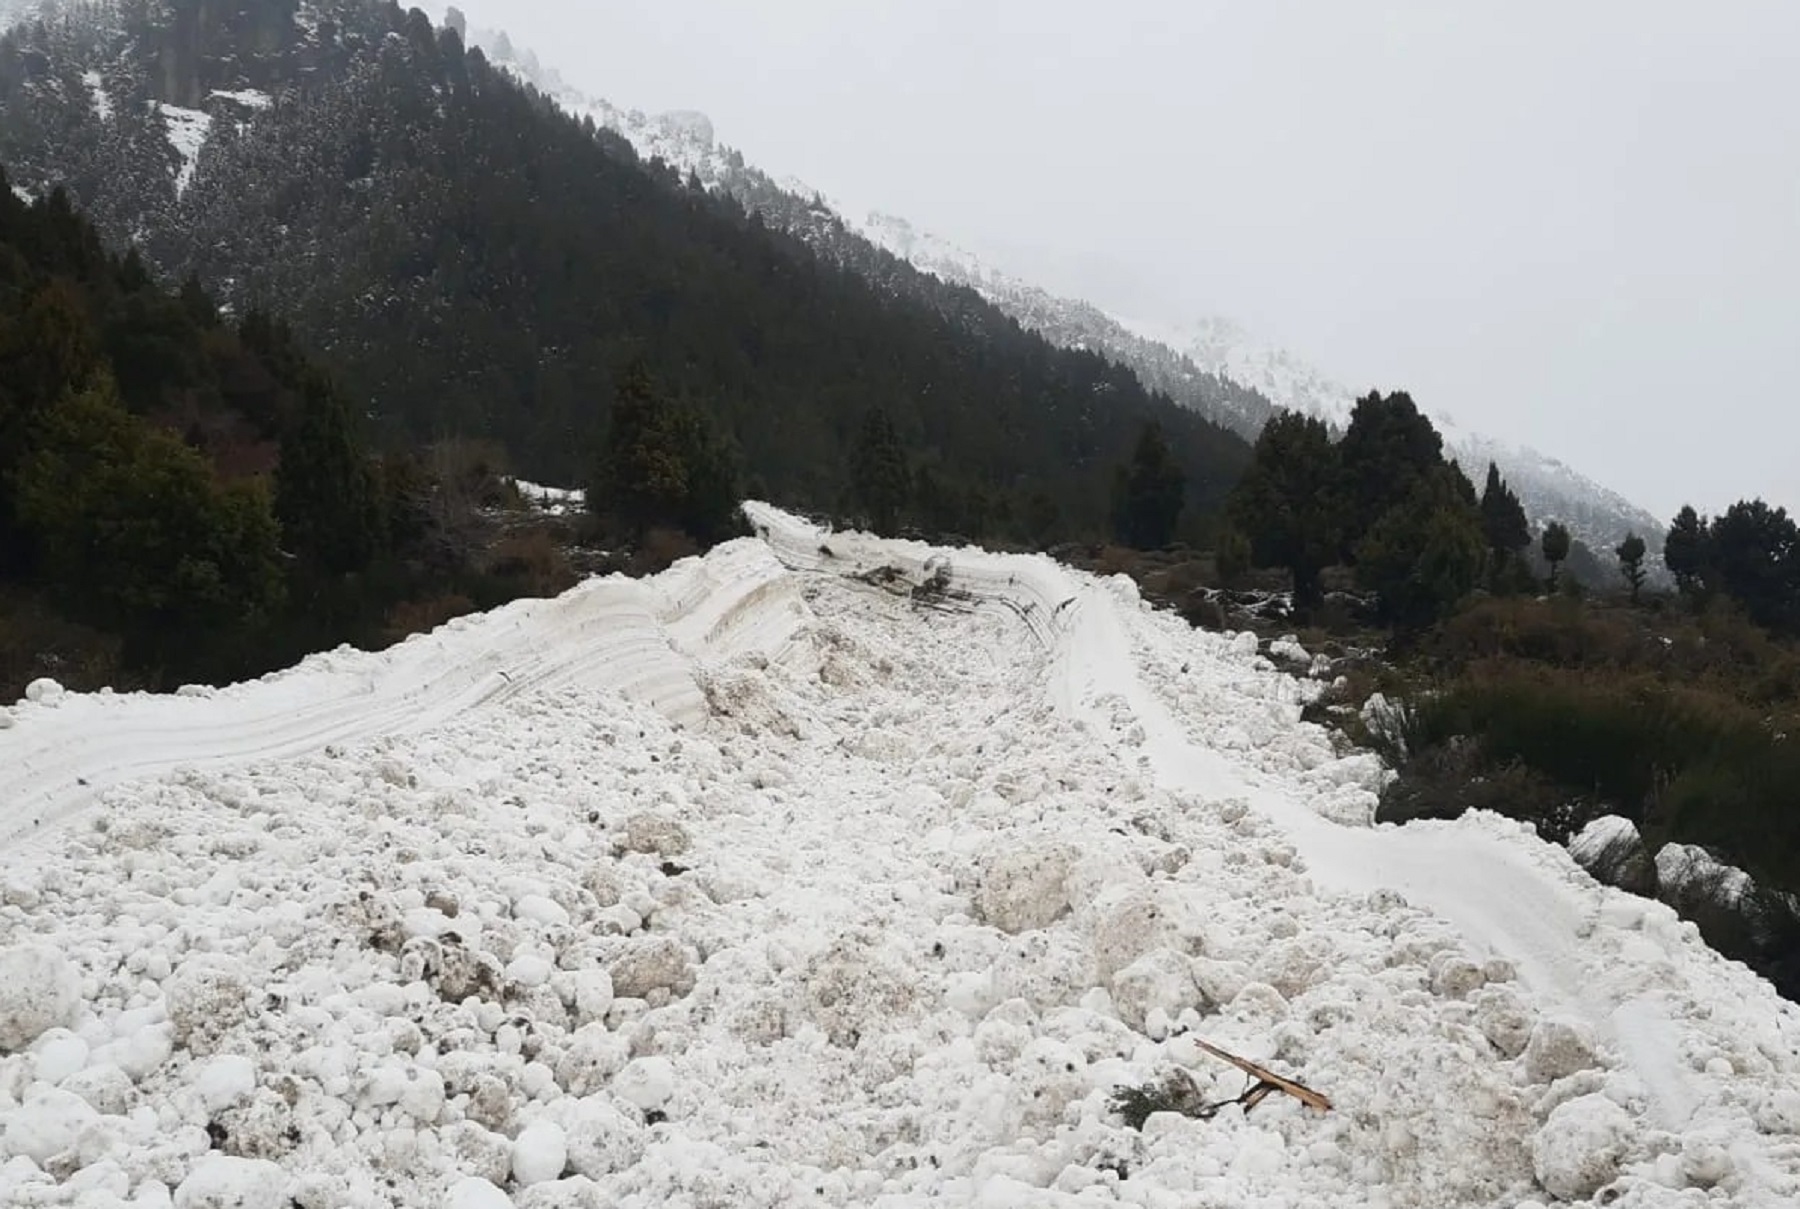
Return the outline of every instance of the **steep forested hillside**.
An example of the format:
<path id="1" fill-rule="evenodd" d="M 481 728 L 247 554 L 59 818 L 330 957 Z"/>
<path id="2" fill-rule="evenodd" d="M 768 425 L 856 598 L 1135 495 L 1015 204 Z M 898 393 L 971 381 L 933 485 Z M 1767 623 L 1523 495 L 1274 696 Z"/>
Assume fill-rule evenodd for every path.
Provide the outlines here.
<path id="1" fill-rule="evenodd" d="M 210 297 L 192 279 L 173 293 L 156 285 L 135 253 L 112 254 L 59 190 L 27 207 L 0 171 L 0 689 L 14 689 L 32 676 L 53 673 L 77 683 L 243 674 L 283 655 L 296 614 L 320 637 L 347 637 L 342 617 L 319 619 L 323 596 L 340 576 L 364 571 L 387 542 L 389 510 L 340 394 L 298 351 L 285 328 L 254 311 L 235 324 L 222 319 Z"/>
<path id="2" fill-rule="evenodd" d="M 0 42 L 0 154 L 31 193 L 63 182 L 111 240 L 137 242 L 161 274 L 197 274 L 236 309 L 258 305 L 285 316 L 327 357 L 381 434 L 396 442 L 469 434 L 500 437 L 528 474 L 582 480 L 622 367 L 637 357 L 674 393 L 713 415 L 742 446 L 752 486 L 793 502 L 830 506 L 844 497 L 853 440 L 869 412 L 886 412 L 911 462 L 965 531 L 1024 536 L 1026 527 L 1074 535 L 1106 526 L 1113 475 L 1149 420 L 1161 424 L 1195 510 L 1218 504 L 1248 457 L 1243 441 L 1146 390 L 1134 375 L 1091 353 L 1055 349 L 966 289 L 942 287 L 893 257 L 886 273 L 867 277 L 637 156 L 620 137 L 565 115 L 418 13 L 359 0 L 259 0 L 234 6 L 125 0 L 23 25 Z"/>

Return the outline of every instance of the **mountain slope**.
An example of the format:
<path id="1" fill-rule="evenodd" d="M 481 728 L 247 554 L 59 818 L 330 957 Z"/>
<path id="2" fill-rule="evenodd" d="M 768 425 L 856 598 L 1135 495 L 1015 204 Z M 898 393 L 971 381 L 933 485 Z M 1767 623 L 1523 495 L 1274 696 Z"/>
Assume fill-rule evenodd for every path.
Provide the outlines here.
<path id="1" fill-rule="evenodd" d="M 821 254 L 891 288 L 930 291 L 930 284 L 913 279 L 897 280 L 887 254 L 938 279 L 972 289 L 1016 321 L 1060 347 L 1093 351 L 1132 368 L 1147 386 L 1252 441 L 1272 409 L 1268 400 L 1157 342 L 1143 338 L 1125 324 L 1086 303 L 1061 298 L 989 268 L 945 242 L 916 232 L 903 219 L 878 213 L 859 224 L 802 181 L 776 179 L 745 161 L 741 153 L 716 142 L 711 120 L 691 110 L 651 116 L 579 92 L 500 32 L 475 30 L 469 36 L 500 64 L 554 98 L 564 109 L 624 136 L 646 159 L 658 159 L 708 189 L 727 194 L 762 215 L 773 226 L 799 236 Z"/>
<path id="2" fill-rule="evenodd" d="M 528 1207 L 547 1204 L 990 1205 L 1194 1204 L 1363 1206 L 1788 1204 L 1800 1195 L 1800 1011 L 1700 945 L 1668 909 L 1596 885 L 1557 850 L 1490 816 L 1380 830 L 1365 825 L 1378 768 L 1298 719 L 1305 690 L 1238 642 L 1141 609 L 1132 590 L 1037 559 L 878 541 L 754 508 L 762 532 L 645 582 L 593 581 L 558 600 L 515 605 L 380 655 L 339 652 L 213 697 L 67 697 L 45 683 L 0 726 L 3 917 L 0 1056 L 0 1202 Z M 1238 1096 L 1243 1076 L 1200 1050 L 1197 1037 L 1301 1079 L 1337 1104 L 1322 1114 L 1279 1096 L 1199 1122 L 1170 1114 L 1133 1131 L 1108 1104 L 1114 1092 L 1186 1070 L 1204 1100 Z M 886 567 L 900 588 L 947 581 L 955 607 L 932 607 L 869 582 Z"/>
<path id="3" fill-rule="evenodd" d="M 895 216 L 875 212 L 861 223 L 850 220 L 803 182 L 778 182 L 717 141 L 706 115 L 689 112 L 649 115 L 582 94 L 500 34 L 476 31 L 472 36 L 502 63 L 552 96 L 566 108 L 624 136 L 646 157 L 658 158 L 714 190 L 723 191 L 846 264 L 861 265 L 864 240 L 942 279 L 970 287 L 1023 325 L 1062 347 L 1091 349 L 1132 368 L 1147 385 L 1252 441 L 1275 408 L 1303 411 L 1344 426 L 1355 394 L 1291 353 L 1262 344 L 1229 319 L 1209 318 L 1187 327 L 1169 327 L 1117 318 L 1086 302 L 1058 296 L 991 267 L 968 252 Z M 1559 519 L 1580 541 L 1606 556 L 1628 532 L 1636 532 L 1658 551 L 1666 523 L 1552 457 L 1464 430 L 1442 415 L 1434 415 L 1449 451 L 1474 481 L 1481 482 L 1490 459 L 1498 464 L 1536 525 Z"/>
<path id="4" fill-rule="evenodd" d="M 643 162 L 621 138 L 564 114 L 415 13 L 355 0 L 263 1 L 216 13 L 128 0 L 18 27 L 0 46 L 0 156 L 31 191 L 64 183 L 113 239 L 136 241 L 166 274 L 197 273 L 239 308 L 259 302 L 285 315 L 326 354 L 391 441 L 491 435 L 505 441 L 528 477 L 580 481 L 621 366 L 639 355 L 674 394 L 696 401 L 737 436 L 756 481 L 781 498 L 830 508 L 842 503 L 853 436 L 869 409 L 885 408 L 931 483 L 946 527 L 1026 538 L 1103 533 L 1109 520 L 1111 475 L 1146 421 L 1164 425 L 1199 508 L 1217 503 L 1248 456 L 1243 441 L 1149 393 L 1131 372 L 1027 333 L 969 290 L 947 286 L 890 256 L 856 273 L 728 199 L 688 189 L 674 173 Z"/>
<path id="5" fill-rule="evenodd" d="M 1614 547 L 1633 531 L 1646 540 L 1653 554 L 1659 552 L 1668 523 L 1558 460 L 1536 450 L 1493 439 L 1468 429 L 1440 410 L 1430 417 L 1445 440 L 1445 448 L 1476 484 L 1482 481 L 1489 461 L 1498 465 L 1536 526 L 1556 519 L 1608 563 Z M 1286 408 L 1316 415 L 1340 429 L 1347 425 L 1356 394 L 1291 353 L 1262 343 L 1228 319 L 1210 318 L 1184 328 L 1157 328 L 1150 325 L 1133 325 L 1149 334 L 1154 333 L 1198 363 L 1250 384 Z"/>

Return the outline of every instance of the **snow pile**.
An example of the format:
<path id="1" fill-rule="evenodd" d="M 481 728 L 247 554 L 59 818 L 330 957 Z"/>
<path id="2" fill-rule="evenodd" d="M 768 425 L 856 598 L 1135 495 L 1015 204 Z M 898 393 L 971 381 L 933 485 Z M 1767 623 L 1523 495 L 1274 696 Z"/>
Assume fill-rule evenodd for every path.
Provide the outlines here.
<path id="1" fill-rule="evenodd" d="M 1762 984 L 1707 952 L 1667 908 L 1605 890 L 1520 828 L 1493 818 L 1401 829 L 1347 828 L 1375 773 L 1298 720 L 1303 687 L 1232 638 L 1198 633 L 1142 607 L 1128 581 L 1093 581 L 1047 562 L 820 532 L 764 507 L 751 510 L 767 539 L 739 541 L 640 585 L 611 580 L 452 626 L 379 657 L 337 652 L 265 682 L 174 699 L 77 697 L 22 703 L 0 738 L 0 800 L 65 822 L 0 871 L 0 946 L 65 954 L 66 970 L 11 956 L 50 1006 L 26 1011 L 0 1061 L 0 1204 L 443 1206 L 472 1209 L 574 1205 L 1524 1205 L 1553 1198 L 1631 1206 L 1788 1203 L 1800 1194 L 1800 1020 Z M 1113 1090 L 1187 1067 L 1210 1100 L 1238 1095 L 1243 1076 L 1199 1051 L 1196 1036 L 1299 1077 L 1337 1103 L 1323 1114 L 1281 1096 L 1201 1122 L 1164 1114 L 1131 1131 L 1107 1105 Z M 888 566 L 905 585 L 949 581 L 930 605 L 856 577 Z"/>
<path id="2" fill-rule="evenodd" d="M 160 102 L 151 102 L 164 119 L 167 140 L 179 158 L 175 187 L 177 196 L 184 194 L 193 177 L 202 150 L 211 132 L 212 117 L 204 111 L 180 107 Z"/>
<path id="3" fill-rule="evenodd" d="M 113 115 L 114 109 L 110 96 L 106 90 L 102 76 L 98 71 L 90 70 L 82 73 L 81 79 L 84 85 L 89 91 L 94 112 L 101 122 L 109 122 Z"/>
<path id="4" fill-rule="evenodd" d="M 522 497 L 543 511 L 557 515 L 581 512 L 585 506 L 586 494 L 585 489 L 548 486 L 514 478 L 513 483 Z"/>
<path id="5" fill-rule="evenodd" d="M 269 108 L 273 103 L 273 99 L 269 94 L 253 89 L 231 90 L 213 89 L 208 96 L 230 102 L 252 111 L 258 111 Z"/>

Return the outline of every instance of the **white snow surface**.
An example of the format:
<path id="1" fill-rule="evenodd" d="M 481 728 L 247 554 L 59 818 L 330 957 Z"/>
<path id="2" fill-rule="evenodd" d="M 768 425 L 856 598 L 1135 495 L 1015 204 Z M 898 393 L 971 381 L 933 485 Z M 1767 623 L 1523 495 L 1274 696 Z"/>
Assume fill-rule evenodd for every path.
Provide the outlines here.
<path id="1" fill-rule="evenodd" d="M 110 121 L 114 111 L 110 96 L 107 92 L 101 74 L 97 71 L 89 70 L 82 74 L 83 83 L 89 90 L 95 115 L 103 122 Z"/>
<path id="2" fill-rule="evenodd" d="M 553 601 L 522 602 L 371 655 L 341 649 L 259 682 L 168 697 L 63 694 L 44 684 L 0 717 L 0 954 L 58 984 L 0 1063 L 0 1205 L 348 1206 L 977 1205 L 1299 1206 L 1786 1205 L 1800 1198 L 1800 1014 L 1661 906 L 1602 887 L 1524 828 L 1490 815 L 1398 828 L 1367 825 L 1378 767 L 1299 719 L 1306 690 L 1232 635 L 1206 634 L 1144 606 L 1127 580 L 1096 580 L 1048 561 L 830 533 L 754 504 L 758 533 L 646 581 L 594 580 Z M 1107 1108 L 1112 1090 L 1186 1066 L 1213 1099 L 1237 1095 L 1243 1078 L 1196 1047 L 1196 1036 L 1275 1067 L 1333 1098 L 1329 1114 L 1279 1096 L 1206 1122 L 1160 1114 L 1135 1133 Z M 907 591 L 946 571 L 949 595 Z"/>
<path id="3" fill-rule="evenodd" d="M 273 103 L 273 99 L 269 94 L 253 89 L 229 90 L 215 89 L 210 92 L 210 97 L 223 99 L 251 110 L 261 110 L 269 108 Z"/>
<path id="4" fill-rule="evenodd" d="M 541 510 L 555 514 L 564 514 L 581 511 L 585 507 L 586 493 L 583 488 L 565 488 L 540 484 L 521 479 L 512 479 L 513 483 L 523 497 Z"/>
<path id="5" fill-rule="evenodd" d="M 204 111 L 176 106 L 160 102 L 152 102 L 164 119 L 167 139 L 180 158 L 175 185 L 177 196 L 183 194 L 191 182 L 201 152 L 211 132 L 212 116 Z"/>

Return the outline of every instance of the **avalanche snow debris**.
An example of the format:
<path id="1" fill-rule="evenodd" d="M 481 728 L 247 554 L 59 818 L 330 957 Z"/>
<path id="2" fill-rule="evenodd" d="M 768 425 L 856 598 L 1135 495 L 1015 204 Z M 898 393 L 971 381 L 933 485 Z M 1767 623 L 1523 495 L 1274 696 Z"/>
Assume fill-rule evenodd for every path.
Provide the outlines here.
<path id="1" fill-rule="evenodd" d="M 1349 825 L 1381 774 L 1299 719 L 1307 689 L 1233 638 L 1196 632 L 1143 606 L 1127 582 L 1099 582 L 1038 560 L 830 534 L 753 506 L 765 539 L 733 543 L 647 582 L 608 580 L 455 624 L 377 656 L 341 651 L 209 698 L 32 694 L 0 737 L 0 943 L 13 975 L 0 978 L 0 1204 L 518 1208 L 580 1204 L 1387 1205 L 1778 1205 L 1800 1197 L 1800 1018 L 1749 973 L 1714 956 L 1668 908 L 1606 890 L 1524 828 L 1490 816 L 1398 828 Z M 1196 1036 L 1329 1091 L 1338 1110 L 1323 1116 L 1282 1097 L 1202 1123 L 1159 1113 L 1134 1132 L 1109 1106 L 1115 1092 L 1186 1068 L 1208 1102 L 1241 1095 L 1244 1077 L 1200 1052 Z M 945 565 L 968 611 L 932 612 L 854 577 L 887 566 L 915 585 Z"/>

